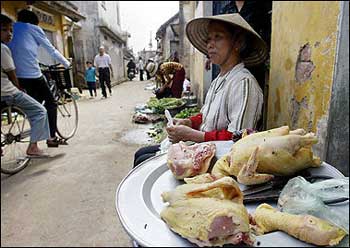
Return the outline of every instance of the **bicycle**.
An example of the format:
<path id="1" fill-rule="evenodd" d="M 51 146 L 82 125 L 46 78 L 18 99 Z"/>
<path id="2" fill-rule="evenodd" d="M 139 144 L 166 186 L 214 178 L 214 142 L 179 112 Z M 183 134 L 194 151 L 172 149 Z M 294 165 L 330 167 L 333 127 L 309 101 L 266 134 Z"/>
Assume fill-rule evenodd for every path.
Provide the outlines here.
<path id="1" fill-rule="evenodd" d="M 30 140 L 30 125 L 26 115 L 20 107 L 14 106 L 9 106 L 2 102 L 1 103 L 1 172 L 7 174 L 14 174 L 24 169 L 29 164 L 30 159 L 26 154 L 26 149 Z M 49 66 L 39 63 L 44 76 L 57 103 L 57 134 L 65 141 L 73 137 L 77 130 L 78 124 L 78 107 L 75 99 L 69 91 L 72 85 L 71 84 L 70 69 L 65 69 L 58 66 L 59 64 Z M 41 102 L 44 106 L 45 101 Z"/>

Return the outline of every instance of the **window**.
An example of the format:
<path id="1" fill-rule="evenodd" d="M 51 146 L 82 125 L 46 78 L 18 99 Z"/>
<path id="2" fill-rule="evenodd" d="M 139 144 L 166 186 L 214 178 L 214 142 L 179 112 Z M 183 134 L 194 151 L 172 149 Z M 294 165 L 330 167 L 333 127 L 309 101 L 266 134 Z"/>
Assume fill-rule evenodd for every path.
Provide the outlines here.
<path id="1" fill-rule="evenodd" d="M 104 36 L 104 39 L 107 40 L 108 40 L 108 38 L 105 34 Z"/>

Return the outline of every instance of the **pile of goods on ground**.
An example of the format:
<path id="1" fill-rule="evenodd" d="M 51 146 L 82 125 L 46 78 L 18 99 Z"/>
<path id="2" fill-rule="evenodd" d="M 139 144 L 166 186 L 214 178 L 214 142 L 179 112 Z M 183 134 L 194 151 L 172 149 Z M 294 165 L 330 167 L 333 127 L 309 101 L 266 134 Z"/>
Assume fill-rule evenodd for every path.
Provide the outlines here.
<path id="1" fill-rule="evenodd" d="M 184 100 L 176 98 L 166 98 L 158 99 L 155 97 L 151 97 L 149 101 L 147 103 L 147 107 L 153 110 L 155 114 L 156 113 L 159 114 L 163 114 L 166 108 L 167 109 L 172 109 L 183 106 L 185 104 Z"/>
<path id="2" fill-rule="evenodd" d="M 147 133 L 154 141 L 156 143 L 161 143 L 167 136 L 167 134 L 165 130 L 164 131 L 165 126 L 165 122 L 158 122 L 154 124 Z"/>
<path id="3" fill-rule="evenodd" d="M 196 107 L 192 108 L 186 108 L 182 110 L 182 111 L 175 115 L 175 118 L 178 118 L 183 119 L 188 118 L 192 116 L 197 115 L 200 111 L 200 109 Z"/>

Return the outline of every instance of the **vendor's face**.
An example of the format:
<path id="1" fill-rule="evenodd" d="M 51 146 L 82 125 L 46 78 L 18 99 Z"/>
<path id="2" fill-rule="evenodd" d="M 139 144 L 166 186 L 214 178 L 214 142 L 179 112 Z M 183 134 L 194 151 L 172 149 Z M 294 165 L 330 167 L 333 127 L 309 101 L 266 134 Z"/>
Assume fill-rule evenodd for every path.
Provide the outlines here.
<path id="1" fill-rule="evenodd" d="M 1 42 L 8 43 L 12 40 L 13 33 L 13 29 L 12 24 L 1 24 Z"/>
<path id="2" fill-rule="evenodd" d="M 220 23 L 213 22 L 209 24 L 208 33 L 209 31 L 207 42 L 207 49 L 208 55 L 212 63 L 215 64 L 222 65 L 227 55 L 227 53 L 232 51 L 233 42 L 232 38 L 232 34 L 222 25 L 220 25 Z"/>

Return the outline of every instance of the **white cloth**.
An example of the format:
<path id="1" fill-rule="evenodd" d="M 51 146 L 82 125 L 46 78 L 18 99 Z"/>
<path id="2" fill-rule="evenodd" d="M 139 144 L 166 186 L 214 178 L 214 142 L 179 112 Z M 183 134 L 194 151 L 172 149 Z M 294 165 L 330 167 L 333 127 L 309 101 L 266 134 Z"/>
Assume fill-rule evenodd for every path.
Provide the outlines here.
<path id="1" fill-rule="evenodd" d="M 105 53 L 101 56 L 99 54 L 95 56 L 94 62 L 94 66 L 97 68 L 104 68 L 109 67 L 109 66 L 111 63 L 111 59 L 109 55 Z"/>
<path id="2" fill-rule="evenodd" d="M 19 90 L 18 88 L 14 86 L 12 82 L 9 79 L 6 73 L 5 72 L 11 71 L 15 70 L 15 66 L 12 57 L 10 49 L 5 45 L 1 42 L 1 96 L 8 96 L 16 94 Z"/>
<path id="3" fill-rule="evenodd" d="M 187 87 L 191 87 L 191 83 L 186 77 L 183 83 L 183 91 L 187 91 Z"/>
<path id="4" fill-rule="evenodd" d="M 144 70 L 144 64 L 142 60 L 139 60 L 139 65 L 138 63 L 139 67 L 138 66 L 139 70 Z"/>
<path id="5" fill-rule="evenodd" d="M 203 120 L 200 130 L 206 132 L 225 129 L 231 132 L 247 128 L 256 128 L 257 123 L 261 115 L 263 102 L 263 94 L 261 89 L 253 75 L 245 68 L 243 63 L 239 63 L 228 72 L 225 75 L 219 76 L 212 82 L 208 91 L 205 102 L 201 110 L 203 116 Z"/>

